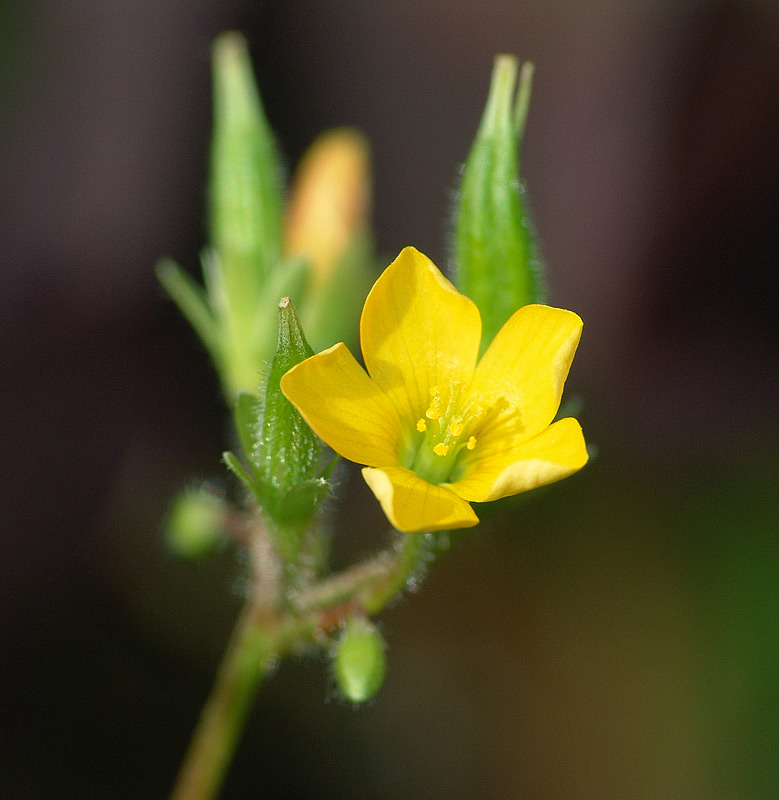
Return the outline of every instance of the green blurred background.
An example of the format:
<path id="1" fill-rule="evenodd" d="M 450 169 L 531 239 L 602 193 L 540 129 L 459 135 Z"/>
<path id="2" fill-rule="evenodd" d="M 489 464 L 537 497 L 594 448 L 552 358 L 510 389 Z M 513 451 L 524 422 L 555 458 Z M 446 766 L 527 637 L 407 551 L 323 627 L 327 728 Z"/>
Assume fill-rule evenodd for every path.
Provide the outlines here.
<path id="1" fill-rule="evenodd" d="M 586 328 L 567 389 L 585 401 L 579 418 L 600 455 L 577 477 L 517 502 L 458 540 L 418 593 L 384 615 L 382 625 L 390 646 L 387 682 L 375 702 L 357 712 L 337 699 L 322 658 L 285 662 L 260 696 L 223 797 L 491 800 L 750 799 L 779 798 L 779 441 L 776 325 L 779 253 L 779 10 L 774 2 L 437 2 L 433 0 L 122 3 L 35 1 L 0 6 L 2 245 L 0 252 L 0 380 L 3 451 L 0 547 L 0 797 L 33 798 L 165 798 L 239 604 L 244 570 L 233 553 L 194 566 L 178 562 L 163 548 L 161 523 L 171 496 L 190 479 L 229 483 L 218 458 L 230 435 L 216 379 L 197 340 L 155 282 L 153 263 L 165 253 L 194 269 L 204 237 L 204 198 L 210 118 L 209 43 L 220 30 L 238 28 L 248 35 L 267 110 L 290 164 L 325 127 L 352 123 L 367 133 L 374 147 L 376 234 L 385 262 L 411 243 L 445 267 L 456 176 L 478 124 L 495 52 L 510 52 L 537 65 L 522 162 L 549 270 L 552 302 L 580 312 Z M 383 519 L 355 471 L 339 487 L 340 560 L 380 546 Z"/>

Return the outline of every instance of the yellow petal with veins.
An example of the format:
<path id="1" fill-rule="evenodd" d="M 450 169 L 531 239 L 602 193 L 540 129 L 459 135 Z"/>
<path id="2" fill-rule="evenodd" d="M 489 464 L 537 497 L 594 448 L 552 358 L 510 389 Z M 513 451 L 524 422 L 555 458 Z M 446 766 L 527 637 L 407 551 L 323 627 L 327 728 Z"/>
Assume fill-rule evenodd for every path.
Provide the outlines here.
<path id="1" fill-rule="evenodd" d="M 364 479 L 380 502 L 385 513 L 392 525 L 399 530 L 407 533 L 472 527 L 479 521 L 469 504 L 447 488 L 428 483 L 407 470 L 397 466 L 385 466 L 380 469 L 364 468 L 362 472 Z"/>
<path id="2" fill-rule="evenodd" d="M 580 469 L 588 460 L 584 438 L 578 421 L 572 418 L 565 418 L 554 423 L 535 437 L 512 446 L 510 441 L 500 441 L 497 437 L 491 442 L 480 439 L 475 450 L 469 456 L 465 473 L 461 479 L 448 486 L 466 501 L 473 502 L 490 501 L 529 490 L 564 478 Z"/>
<path id="3" fill-rule="evenodd" d="M 528 305 L 516 311 L 499 332 L 479 362 L 472 388 L 489 404 L 503 397 L 518 413 L 524 437 L 531 437 L 543 430 L 553 419 L 559 406 L 564 384 L 581 335 L 582 321 L 574 312 L 541 305 Z"/>
<path id="4" fill-rule="evenodd" d="M 412 247 L 406 247 L 378 279 L 366 299 L 360 324 L 362 350 L 368 372 L 390 399 L 402 420 L 412 425 L 430 407 L 430 388 L 440 385 L 446 390 L 452 381 L 470 382 L 474 371 L 481 337 L 481 320 L 477 307 L 470 299 L 459 293 L 428 258 Z"/>
<path id="5" fill-rule="evenodd" d="M 335 451 L 345 458 L 358 463 L 377 466 L 397 461 L 400 432 L 400 425 L 392 405 L 353 357 L 344 344 L 340 343 L 294 366 L 281 378 L 281 389 L 315 433 Z"/>

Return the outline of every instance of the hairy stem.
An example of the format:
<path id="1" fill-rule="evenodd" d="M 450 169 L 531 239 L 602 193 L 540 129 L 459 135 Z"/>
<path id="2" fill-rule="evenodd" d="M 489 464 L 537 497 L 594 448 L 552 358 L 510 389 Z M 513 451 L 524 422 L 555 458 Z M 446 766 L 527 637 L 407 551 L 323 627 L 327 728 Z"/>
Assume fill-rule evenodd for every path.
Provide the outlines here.
<path id="1" fill-rule="evenodd" d="M 264 618 L 250 602 L 241 614 L 218 672 L 213 690 L 203 709 L 170 800 L 211 800 L 217 797 L 239 739 L 244 723 L 262 679 L 273 669 L 279 656 L 289 648 L 305 632 L 292 626 L 280 625 L 277 621 Z"/>
<path id="2" fill-rule="evenodd" d="M 240 616 L 219 669 L 213 689 L 202 711 L 170 800 L 214 800 L 218 795 L 249 711 L 263 678 L 274 668 L 279 659 L 297 646 L 312 641 L 317 632 L 325 632 L 339 626 L 357 607 L 373 616 L 381 611 L 404 587 L 417 568 L 423 544 L 422 534 L 407 534 L 402 537 L 394 549 L 318 583 L 293 598 L 294 607 L 283 611 L 278 610 L 275 592 L 267 590 L 276 583 L 273 575 L 267 574 L 258 584 Z M 269 569 L 269 562 L 259 547 L 254 547 L 256 579 Z"/>

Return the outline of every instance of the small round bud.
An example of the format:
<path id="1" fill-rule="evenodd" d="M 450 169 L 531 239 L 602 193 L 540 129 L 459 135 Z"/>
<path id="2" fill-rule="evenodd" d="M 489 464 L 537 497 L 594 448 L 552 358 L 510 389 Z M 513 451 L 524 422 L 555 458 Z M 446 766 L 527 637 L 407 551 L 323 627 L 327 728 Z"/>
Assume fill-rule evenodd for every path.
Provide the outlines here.
<path id="1" fill-rule="evenodd" d="M 223 541 L 224 506 L 220 498 L 206 489 L 196 491 L 184 490 L 173 500 L 168 516 L 166 532 L 166 541 L 169 548 L 179 556 L 190 559 L 198 559 L 207 554 Z"/>
<path id="2" fill-rule="evenodd" d="M 333 664 L 336 683 L 345 698 L 355 704 L 365 702 L 375 695 L 383 683 L 386 668 L 385 643 L 377 628 L 367 620 L 360 618 L 353 618 L 348 620 L 336 646 Z"/>

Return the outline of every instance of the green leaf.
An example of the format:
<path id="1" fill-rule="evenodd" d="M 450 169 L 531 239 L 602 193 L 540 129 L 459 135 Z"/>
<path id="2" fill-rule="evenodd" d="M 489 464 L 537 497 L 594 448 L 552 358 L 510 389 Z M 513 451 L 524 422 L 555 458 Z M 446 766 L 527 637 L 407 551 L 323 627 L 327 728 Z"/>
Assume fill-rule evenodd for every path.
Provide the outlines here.
<path id="1" fill-rule="evenodd" d="M 250 474 L 235 454 L 230 451 L 225 451 L 222 456 L 223 461 L 230 471 L 243 482 L 246 487 L 252 494 L 257 495 L 259 487 L 257 481 Z"/>
<path id="2" fill-rule="evenodd" d="M 159 261 L 156 267 L 156 272 L 160 282 L 199 336 L 206 347 L 213 361 L 218 365 L 221 359 L 221 342 L 218 327 L 203 290 L 174 260 L 165 258 Z"/>
<path id="3" fill-rule="evenodd" d="M 458 288 L 475 301 L 481 313 L 483 325 L 482 353 L 514 311 L 524 305 L 542 300 L 541 268 L 532 225 L 527 212 L 525 194 L 519 178 L 519 143 L 523 132 L 530 92 L 531 68 L 523 68 L 522 83 L 515 103 L 514 94 L 517 75 L 517 59 L 503 55 L 496 58 L 488 100 L 477 135 L 466 161 L 456 215 L 455 241 L 456 277 Z"/>

